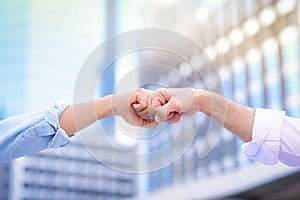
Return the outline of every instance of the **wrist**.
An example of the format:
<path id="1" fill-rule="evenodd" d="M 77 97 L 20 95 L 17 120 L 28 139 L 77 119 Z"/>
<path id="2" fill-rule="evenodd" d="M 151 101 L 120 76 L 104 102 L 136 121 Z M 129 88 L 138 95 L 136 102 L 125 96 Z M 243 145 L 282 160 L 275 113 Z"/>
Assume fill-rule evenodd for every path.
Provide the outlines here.
<path id="1" fill-rule="evenodd" d="M 197 104 L 197 110 L 198 112 L 202 112 L 206 114 L 210 115 L 211 111 L 211 93 L 205 90 L 201 89 L 193 89 L 193 93 L 194 92 Z"/>
<path id="2" fill-rule="evenodd" d="M 98 120 L 104 118 L 109 117 L 113 115 L 113 105 L 112 101 L 113 95 L 108 95 L 104 97 L 96 100 L 95 103 L 95 111 L 97 119 Z"/>
<path id="3" fill-rule="evenodd" d="M 110 107 L 112 115 L 117 116 L 123 116 L 126 111 L 127 107 L 126 105 L 127 105 L 128 94 L 115 94 L 113 95 L 109 95 L 108 98 L 110 98 Z"/>

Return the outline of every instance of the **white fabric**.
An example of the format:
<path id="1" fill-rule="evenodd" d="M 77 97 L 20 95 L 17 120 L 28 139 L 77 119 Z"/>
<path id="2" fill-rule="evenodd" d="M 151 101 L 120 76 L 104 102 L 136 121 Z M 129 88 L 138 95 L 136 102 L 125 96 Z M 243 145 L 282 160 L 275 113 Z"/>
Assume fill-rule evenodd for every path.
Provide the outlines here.
<path id="1" fill-rule="evenodd" d="M 242 151 L 250 158 L 259 162 L 270 165 L 274 164 L 280 161 L 290 166 L 300 166 L 300 119 L 290 117 L 286 116 L 284 111 L 271 110 L 267 109 L 256 109 L 254 122 L 252 136 L 252 141 L 249 142 L 242 145 Z"/>

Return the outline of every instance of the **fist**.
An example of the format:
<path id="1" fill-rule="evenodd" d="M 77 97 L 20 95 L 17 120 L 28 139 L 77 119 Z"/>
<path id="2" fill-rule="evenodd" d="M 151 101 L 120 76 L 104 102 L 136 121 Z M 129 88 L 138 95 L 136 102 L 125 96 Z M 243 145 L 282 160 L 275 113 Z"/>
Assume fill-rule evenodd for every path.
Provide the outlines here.
<path id="1" fill-rule="evenodd" d="M 194 92 L 192 88 L 174 88 L 170 89 L 162 88 L 155 91 L 153 95 L 150 111 L 150 116 L 154 116 L 155 122 L 159 123 L 164 121 L 168 123 L 174 123 L 178 122 L 181 118 L 181 116 L 193 115 L 197 110 L 197 103 L 196 98 Z"/>

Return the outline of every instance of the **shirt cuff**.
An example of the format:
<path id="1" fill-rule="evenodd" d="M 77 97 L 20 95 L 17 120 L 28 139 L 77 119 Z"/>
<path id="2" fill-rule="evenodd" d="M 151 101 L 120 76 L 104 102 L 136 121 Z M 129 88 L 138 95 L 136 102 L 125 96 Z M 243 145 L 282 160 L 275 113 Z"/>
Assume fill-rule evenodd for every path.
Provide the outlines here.
<path id="1" fill-rule="evenodd" d="M 45 121 L 46 121 L 55 129 L 55 133 L 53 138 L 49 141 L 48 146 L 50 148 L 56 148 L 64 146 L 70 143 L 70 138 L 63 129 L 60 128 L 59 120 L 59 116 L 69 105 L 68 103 L 60 101 L 56 101 L 58 102 L 55 102 L 49 107 L 45 116 Z"/>
<path id="2" fill-rule="evenodd" d="M 272 165 L 278 162 L 279 156 L 280 144 L 282 123 L 285 115 L 285 111 L 281 111 L 266 109 L 256 109 L 253 128 L 252 135 L 252 141 L 249 142 L 242 145 L 242 151 L 250 158 L 264 164 Z"/>

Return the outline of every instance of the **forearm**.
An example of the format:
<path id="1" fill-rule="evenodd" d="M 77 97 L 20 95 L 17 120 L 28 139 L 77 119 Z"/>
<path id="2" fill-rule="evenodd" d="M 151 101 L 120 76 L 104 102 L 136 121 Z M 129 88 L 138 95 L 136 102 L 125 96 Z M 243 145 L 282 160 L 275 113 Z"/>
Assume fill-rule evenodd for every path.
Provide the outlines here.
<path id="1" fill-rule="evenodd" d="M 111 104 L 112 99 L 112 95 L 108 95 L 108 96 L 98 99 L 94 101 L 69 106 L 59 117 L 59 119 L 60 127 L 70 136 L 95 122 L 100 119 L 112 116 L 112 102 Z"/>
<path id="2" fill-rule="evenodd" d="M 194 90 L 196 97 L 197 103 L 198 105 L 197 110 L 204 113 L 217 121 L 234 134 L 246 142 L 251 141 L 252 137 L 252 131 L 255 113 L 255 109 L 239 104 L 229 99 L 213 93 L 204 90 L 198 89 Z"/>

